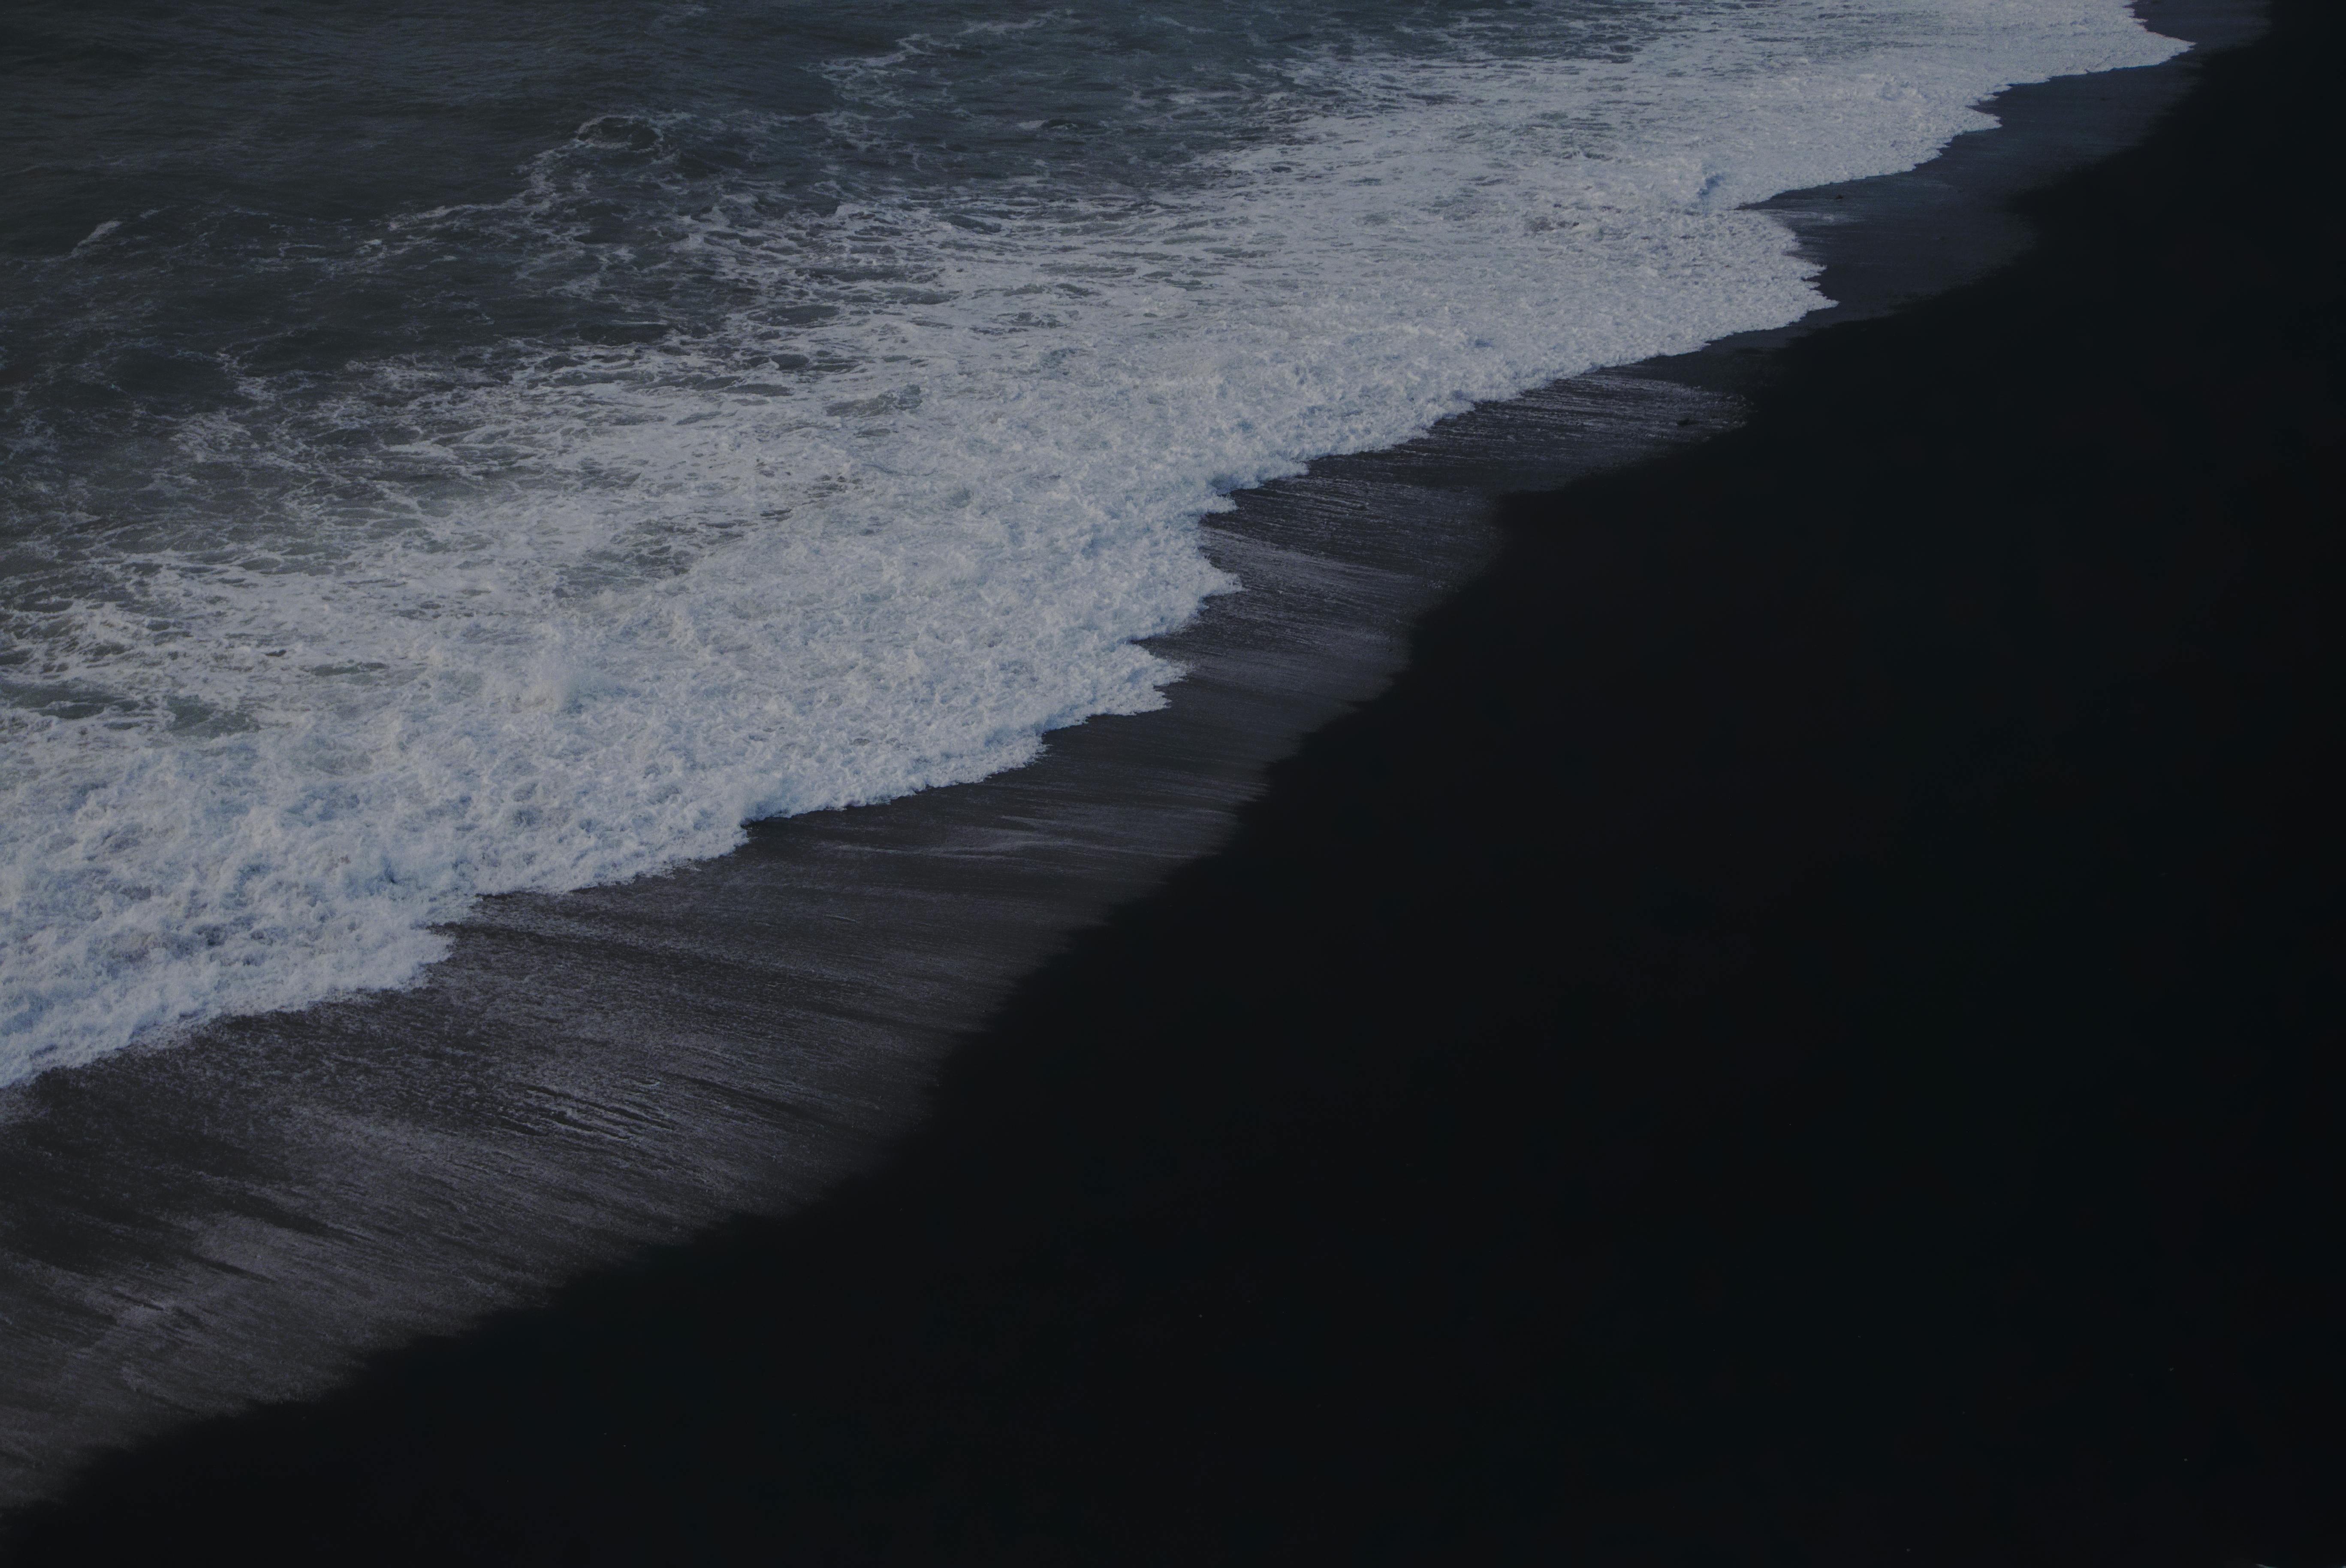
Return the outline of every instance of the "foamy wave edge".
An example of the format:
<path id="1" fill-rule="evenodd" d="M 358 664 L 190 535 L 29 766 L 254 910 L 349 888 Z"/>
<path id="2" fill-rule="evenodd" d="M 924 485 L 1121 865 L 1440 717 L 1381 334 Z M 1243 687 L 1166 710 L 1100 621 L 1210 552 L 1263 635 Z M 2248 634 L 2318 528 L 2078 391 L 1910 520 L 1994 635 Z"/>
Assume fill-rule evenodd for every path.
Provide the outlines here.
<path id="1" fill-rule="evenodd" d="M 1178 671 L 1137 647 L 1231 585 L 1199 555 L 1195 525 L 1234 489 L 1299 473 L 1314 456 L 1392 446 L 1473 402 L 1797 319 L 1822 301 L 1780 227 L 1741 206 L 1790 189 L 1908 169 L 1989 118 L 1971 106 L 2014 83 L 2157 63 L 2178 52 L 2111 0 L 1877 5 L 1891 44 L 1832 59 L 1729 26 L 1670 36 L 1627 66 L 1476 60 L 1334 65 L 1345 105 L 1225 164 L 1210 196 L 1184 207 L 1040 218 L 978 238 L 942 209 L 847 209 L 829 219 L 842 246 L 886 241 L 936 295 L 835 330 L 866 368 L 841 375 L 821 411 L 691 383 L 732 367 L 727 344 L 633 357 L 434 394 L 448 431 L 418 463 L 455 463 L 497 439 L 513 478 L 494 520 L 440 518 L 334 574 L 243 572 L 161 558 L 139 563 L 141 592 L 196 629 L 164 647 L 119 605 L 82 605 L 71 647 L 97 650 L 73 677 L 169 691 L 204 718 L 176 731 L 60 721 L 12 735 L 0 891 L 0 1084 L 238 1015 L 413 983 L 475 897 L 615 882 L 728 851 L 751 820 L 885 799 L 1022 765 L 1053 728 L 1157 707 Z M 668 575 L 648 568 L 597 588 L 592 572 L 664 531 L 692 539 Z M 713 234 L 688 238 L 754 281 L 767 251 Z M 1557 128 L 1578 113 L 1611 133 L 1596 152 Z M 252 431 L 192 430 L 189 440 L 241 451 Z"/>

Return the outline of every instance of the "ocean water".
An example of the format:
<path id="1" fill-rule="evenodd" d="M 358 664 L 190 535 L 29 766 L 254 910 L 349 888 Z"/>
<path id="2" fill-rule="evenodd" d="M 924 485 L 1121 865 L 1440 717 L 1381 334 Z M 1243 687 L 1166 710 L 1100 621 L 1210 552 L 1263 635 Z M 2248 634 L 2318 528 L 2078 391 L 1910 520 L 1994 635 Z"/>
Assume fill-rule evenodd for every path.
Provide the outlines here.
<path id="1" fill-rule="evenodd" d="M 1207 563 L 1198 519 L 1321 455 L 1387 448 L 1479 402 L 1797 318 L 1822 302 L 1785 229 L 1743 206 L 1780 191 L 1907 168 L 1988 118 L 1972 106 L 2006 84 L 2154 63 L 2176 52 L 2115 0 L 1526 0 L 1507 4 L 709 4 L 162 5 L 24 0 L 0 37 L 0 1084 L 228 1017 L 413 982 L 483 894 L 585 889 L 725 852 L 750 823 L 983 778 L 1031 759 L 1050 729 L 1155 707 L 1180 669 L 1137 646 L 1246 582 Z"/>

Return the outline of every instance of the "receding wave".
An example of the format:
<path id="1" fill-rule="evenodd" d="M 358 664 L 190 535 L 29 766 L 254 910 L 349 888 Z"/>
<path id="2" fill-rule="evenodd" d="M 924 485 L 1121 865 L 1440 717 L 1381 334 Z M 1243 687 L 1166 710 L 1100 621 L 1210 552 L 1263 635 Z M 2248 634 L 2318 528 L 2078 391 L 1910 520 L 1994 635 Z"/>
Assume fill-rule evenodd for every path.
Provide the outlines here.
<path id="1" fill-rule="evenodd" d="M 1072 20 L 923 34 L 822 66 L 833 97 L 819 116 L 620 104 L 536 153 L 501 200 L 404 212 L 269 251 L 289 302 L 375 300 L 393 323 L 341 356 L 179 342 L 146 320 L 117 321 L 107 372 L 139 392 L 135 409 L 78 426 L 63 402 L 23 405 L 5 479 L 14 571 L 0 614 L 5 812 L 0 834 L 0 1081 L 102 1054 L 153 1031 L 405 982 L 444 950 L 435 931 L 482 894 L 609 882 L 728 850 L 753 819 L 880 799 L 1018 765 L 1055 726 L 1150 708 L 1178 671 L 1136 645 L 1236 585 L 1204 562 L 1193 525 L 1229 494 L 1328 454 L 1392 445 L 1474 402 L 1801 316 L 1820 300 L 1781 228 L 1740 206 L 1780 190 L 1909 168 L 1984 117 L 1970 106 L 2007 83 L 2150 63 L 2174 53 L 2111 0 L 1874 4 L 1688 5 L 1591 43 L 1561 8 L 1548 34 L 1474 29 L 1309 51 L 1114 99 L 1164 137 L 1138 169 L 1113 119 L 1015 119 L 1001 83 Z M 174 265 L 129 214 L 98 227 L 40 276 L 107 327 L 103 269 Z M 967 178 L 949 134 L 955 113 L 1035 151 Z"/>

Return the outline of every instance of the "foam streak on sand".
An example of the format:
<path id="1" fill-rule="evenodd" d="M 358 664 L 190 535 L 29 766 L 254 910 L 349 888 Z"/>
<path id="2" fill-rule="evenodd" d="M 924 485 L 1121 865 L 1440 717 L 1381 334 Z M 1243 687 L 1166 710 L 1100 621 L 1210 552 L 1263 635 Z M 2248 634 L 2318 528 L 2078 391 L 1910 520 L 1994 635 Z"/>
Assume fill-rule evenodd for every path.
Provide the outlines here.
<path id="1" fill-rule="evenodd" d="M 597 119 L 532 161 L 509 200 L 397 215 L 309 266 L 401 285 L 452 257 L 507 257 L 511 286 L 598 300 L 619 327 L 596 344 L 516 332 L 465 348 L 364 355 L 333 375 L 260 368 L 223 349 L 201 367 L 232 390 L 139 428 L 95 457 L 55 415 L 25 416 L 5 498 L 22 572 L 4 605 L 7 810 L 0 819 L 0 1082 L 104 1054 L 153 1031 L 406 982 L 444 950 L 434 931 L 486 892 L 580 888 L 725 851 L 749 820 L 880 799 L 1015 766 L 1053 727 L 1151 708 L 1175 670 L 1137 646 L 1232 584 L 1203 561 L 1193 524 L 1234 489 L 1297 472 L 1314 456 L 1392 445 L 1474 402 L 1800 317 L 1820 301 L 1782 228 L 1738 206 L 1782 190 L 1909 168 L 1986 117 L 1969 106 L 2008 83 L 2153 63 L 2175 52 L 2110 0 L 1683 5 L 1631 48 L 1536 55 L 1462 25 L 1439 51 L 1323 50 L 1217 111 L 1178 170 L 1143 193 L 1107 176 L 921 183 L 914 158 L 823 204 L 780 204 L 747 172 L 638 215 L 623 246 L 592 238 L 599 207 L 659 190 L 694 114 Z M 923 36 L 835 67 L 827 145 L 879 157 L 909 97 L 970 40 Z M 50 266 L 99 268 L 139 231 L 110 220 Z"/>

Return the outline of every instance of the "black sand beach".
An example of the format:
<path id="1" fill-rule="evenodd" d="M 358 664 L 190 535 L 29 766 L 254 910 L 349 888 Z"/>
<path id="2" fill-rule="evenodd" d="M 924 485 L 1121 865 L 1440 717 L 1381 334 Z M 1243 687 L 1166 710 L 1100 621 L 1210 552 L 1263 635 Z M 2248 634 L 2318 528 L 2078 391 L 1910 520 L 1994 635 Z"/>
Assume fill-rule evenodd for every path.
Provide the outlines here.
<path id="1" fill-rule="evenodd" d="M 417 1563 L 1497 1561 L 2333 1564 L 2345 1558 L 2340 1036 L 2341 446 L 2332 10 L 2292 4 L 2263 42 L 2196 64 L 2198 91 L 2141 145 L 2024 203 L 2040 242 L 2015 264 L 1943 297 L 1776 343 L 1729 343 L 1639 374 L 1749 403 L 1746 426 L 1643 466 L 1510 503 L 1496 563 L 1423 623 L 1398 682 L 1279 765 L 1231 843 L 1052 959 L 951 1062 L 928 1118 L 884 1166 L 790 1218 L 739 1222 L 466 1336 L 385 1356 L 338 1395 L 203 1425 L 97 1464 L 60 1502 L 10 1520 L 7 1560 Z M 1882 228 L 1842 259 L 1841 295 L 1887 305 L 1941 282 L 1895 254 L 1984 264 L 1929 229 Z M 2051 89 L 2083 134 L 2131 134 Z M 2188 5 L 2152 23 L 2195 36 Z"/>

